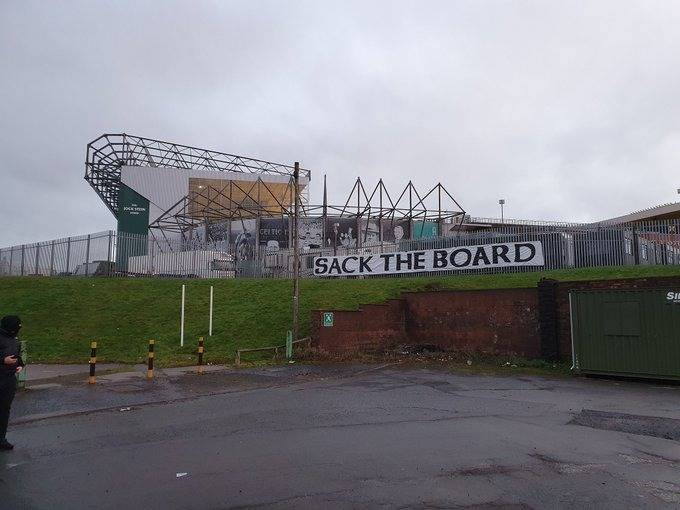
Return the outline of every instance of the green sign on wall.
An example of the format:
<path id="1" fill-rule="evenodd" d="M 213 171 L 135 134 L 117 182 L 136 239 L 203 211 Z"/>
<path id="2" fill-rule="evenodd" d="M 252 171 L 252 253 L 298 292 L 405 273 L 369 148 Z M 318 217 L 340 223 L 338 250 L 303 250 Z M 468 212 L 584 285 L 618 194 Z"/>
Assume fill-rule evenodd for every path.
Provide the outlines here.
<path id="1" fill-rule="evenodd" d="M 122 183 L 119 193 L 118 200 L 119 204 L 118 213 L 118 231 L 119 235 L 116 247 L 116 261 L 117 271 L 127 271 L 128 259 L 131 256 L 146 255 L 148 247 L 147 242 L 149 218 L 149 200 Z"/>
<path id="2" fill-rule="evenodd" d="M 325 312 L 323 315 L 323 325 L 326 327 L 332 327 L 334 323 L 334 316 L 333 312 Z"/>
<path id="3" fill-rule="evenodd" d="M 149 201 L 132 189 L 125 185 L 121 185 L 118 198 L 119 205 L 118 216 L 118 231 L 134 234 L 147 235 L 149 220 Z"/>

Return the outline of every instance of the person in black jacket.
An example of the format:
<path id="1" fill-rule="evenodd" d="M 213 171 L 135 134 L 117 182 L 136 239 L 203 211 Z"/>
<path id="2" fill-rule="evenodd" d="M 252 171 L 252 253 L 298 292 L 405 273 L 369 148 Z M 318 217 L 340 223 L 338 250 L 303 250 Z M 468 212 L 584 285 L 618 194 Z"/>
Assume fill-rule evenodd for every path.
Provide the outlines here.
<path id="1" fill-rule="evenodd" d="M 20 343 L 17 337 L 22 325 L 19 316 L 4 316 L 0 321 L 0 450 L 9 450 L 13 449 L 13 445 L 7 441 L 6 436 L 11 405 L 15 395 L 16 389 L 16 376 L 23 368 L 24 364 L 20 354 Z"/>

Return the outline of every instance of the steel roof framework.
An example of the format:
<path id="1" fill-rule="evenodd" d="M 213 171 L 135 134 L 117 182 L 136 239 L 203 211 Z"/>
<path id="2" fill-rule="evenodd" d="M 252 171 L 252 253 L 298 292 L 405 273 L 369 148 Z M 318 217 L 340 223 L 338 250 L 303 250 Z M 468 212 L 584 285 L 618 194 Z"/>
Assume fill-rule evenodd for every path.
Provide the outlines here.
<path id="1" fill-rule="evenodd" d="M 118 216 L 118 199 L 121 182 L 121 167 L 126 166 L 161 167 L 201 170 L 219 172 L 228 172 L 293 176 L 294 166 L 240 156 L 163 141 L 123 134 L 104 134 L 91 142 L 87 146 L 85 178 L 115 216 Z M 311 171 L 301 168 L 301 175 L 310 179 Z"/>
<path id="2" fill-rule="evenodd" d="M 233 180 L 221 188 L 208 186 L 182 198 L 149 226 L 153 238 L 157 232 L 162 236 L 171 232 L 186 238 L 186 234 L 198 228 L 223 221 L 262 217 L 294 217 L 293 180 L 291 176 L 284 195 L 291 198 L 283 203 L 259 177 L 248 189 Z M 381 178 L 369 194 L 361 179 L 358 178 L 343 205 L 327 204 L 327 194 L 324 189 L 324 204 L 310 205 L 299 201 L 300 217 L 332 217 L 398 221 L 411 220 L 447 222 L 461 225 L 466 212 L 440 182 L 426 193 L 420 193 L 410 181 L 394 201 Z M 260 183 L 275 201 L 275 205 L 262 205 L 262 200 Z M 236 189 L 241 200 L 234 200 L 233 193 Z M 255 195 L 254 189 L 258 189 L 259 196 Z"/>

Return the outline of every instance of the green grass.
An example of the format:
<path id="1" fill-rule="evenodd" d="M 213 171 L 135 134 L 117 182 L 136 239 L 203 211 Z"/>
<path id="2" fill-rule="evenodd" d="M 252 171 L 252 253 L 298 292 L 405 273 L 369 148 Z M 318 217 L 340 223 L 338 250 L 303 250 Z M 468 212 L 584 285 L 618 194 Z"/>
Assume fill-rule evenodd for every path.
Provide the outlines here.
<path id="1" fill-rule="evenodd" d="M 0 315 L 19 314 L 25 323 L 22 335 L 29 343 L 28 349 L 31 362 L 88 362 L 90 340 L 99 341 L 98 359 L 103 362 L 136 363 L 146 360 L 147 340 L 156 339 L 157 364 L 162 366 L 194 363 L 197 336 L 207 334 L 209 286 L 215 285 L 214 336 L 206 339 L 206 361 L 215 363 L 232 361 L 237 348 L 259 347 L 284 343 L 286 331 L 291 328 L 291 299 L 292 285 L 289 280 L 263 280 L 257 279 L 213 280 L 111 279 L 87 278 L 0 278 Z M 571 280 L 680 275 L 679 267 L 660 266 L 656 267 L 625 267 L 491 275 L 340 280 L 304 279 L 301 284 L 301 334 L 308 335 L 311 309 L 356 309 L 360 304 L 384 301 L 403 292 L 430 288 L 453 289 L 478 289 L 524 287 L 534 286 L 541 277 Z M 187 285 L 185 348 L 179 348 L 179 313 L 182 282 Z"/>

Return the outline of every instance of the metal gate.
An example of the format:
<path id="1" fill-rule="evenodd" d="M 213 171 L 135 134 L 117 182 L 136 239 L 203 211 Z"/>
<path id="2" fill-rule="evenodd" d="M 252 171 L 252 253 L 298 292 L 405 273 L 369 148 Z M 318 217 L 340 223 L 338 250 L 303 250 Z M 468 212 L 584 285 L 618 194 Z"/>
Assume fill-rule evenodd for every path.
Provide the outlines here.
<path id="1" fill-rule="evenodd" d="M 640 377 L 680 379 L 680 288 L 676 289 L 617 291 L 578 291 L 570 294 L 573 363 L 575 369 L 583 373 L 619 375 Z"/>

